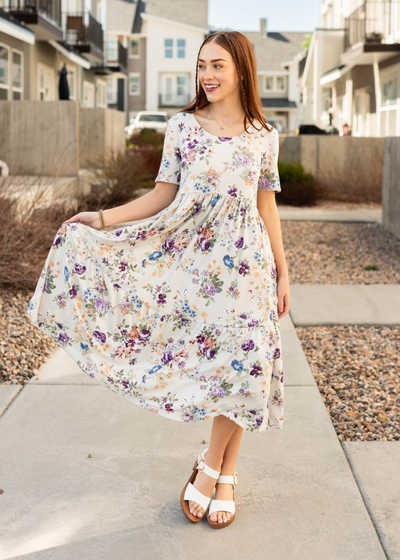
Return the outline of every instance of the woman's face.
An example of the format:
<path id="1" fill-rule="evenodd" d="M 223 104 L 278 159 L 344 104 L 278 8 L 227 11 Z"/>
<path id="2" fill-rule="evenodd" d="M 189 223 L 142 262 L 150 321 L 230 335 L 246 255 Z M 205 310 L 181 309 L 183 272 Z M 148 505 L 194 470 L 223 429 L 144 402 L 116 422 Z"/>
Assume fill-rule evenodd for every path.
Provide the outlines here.
<path id="1" fill-rule="evenodd" d="M 239 95 L 239 80 L 234 62 L 232 56 L 222 47 L 211 41 L 203 46 L 199 54 L 198 69 L 199 83 L 206 93 L 207 98 L 210 102 L 214 102 L 231 95 L 236 91 Z M 206 84 L 218 85 L 213 89 L 207 89 Z"/>

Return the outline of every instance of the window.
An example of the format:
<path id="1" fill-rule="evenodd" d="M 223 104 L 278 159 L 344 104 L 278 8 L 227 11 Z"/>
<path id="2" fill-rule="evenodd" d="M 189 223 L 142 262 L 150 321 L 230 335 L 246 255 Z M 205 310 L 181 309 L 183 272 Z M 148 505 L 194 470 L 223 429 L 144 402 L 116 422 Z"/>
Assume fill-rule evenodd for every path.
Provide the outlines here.
<path id="1" fill-rule="evenodd" d="M 107 41 L 107 60 L 113 62 L 118 61 L 118 41 L 117 37 L 109 37 Z"/>
<path id="2" fill-rule="evenodd" d="M 92 108 L 95 106 L 95 87 L 93 83 L 88 82 L 84 81 L 83 84 L 83 104 L 81 104 L 85 107 Z"/>
<path id="3" fill-rule="evenodd" d="M 164 53 L 165 58 L 172 58 L 173 56 L 173 39 L 164 39 Z"/>
<path id="4" fill-rule="evenodd" d="M 177 39 L 177 57 L 180 58 L 185 58 L 185 54 L 186 40 L 184 39 Z"/>
<path id="5" fill-rule="evenodd" d="M 284 90 L 285 88 L 285 81 L 284 77 L 277 77 L 277 89 L 280 90 Z"/>
<path id="6" fill-rule="evenodd" d="M 69 96 L 71 100 L 76 100 L 76 74 L 75 69 L 70 69 L 72 70 L 68 70 L 68 74 L 67 75 L 69 91 Z"/>
<path id="7" fill-rule="evenodd" d="M 97 96 L 96 101 L 96 106 L 105 108 L 107 105 L 107 86 L 105 81 L 103 80 L 97 80 L 96 85 L 97 93 L 96 91 Z"/>
<path id="8" fill-rule="evenodd" d="M 130 58 L 139 58 L 140 55 L 139 50 L 139 41 L 137 40 L 130 40 L 129 53 Z"/>
<path id="9" fill-rule="evenodd" d="M 132 95 L 139 95 L 140 93 L 140 74 L 138 73 L 130 73 L 129 76 L 129 94 Z"/>
<path id="10" fill-rule="evenodd" d="M 267 77 L 266 80 L 266 90 L 272 90 L 274 88 L 273 83 L 273 77 Z"/>
<path id="11" fill-rule="evenodd" d="M 43 68 L 39 68 L 39 100 L 44 100 L 45 96 L 44 76 L 44 70 Z"/>
<path id="12" fill-rule="evenodd" d="M 396 101 L 398 96 L 398 70 L 396 70 L 387 74 L 386 74 L 381 77 L 381 106 L 385 107 L 386 106 L 396 105 Z"/>
<path id="13" fill-rule="evenodd" d="M 0 44 L 0 100 L 8 100 L 9 82 L 9 50 L 7 47 Z"/>
<path id="14" fill-rule="evenodd" d="M 23 93 L 22 70 L 22 53 L 17 51 L 12 50 L 13 64 L 13 68 L 12 72 L 13 72 L 12 84 L 13 100 L 21 100 Z"/>
<path id="15" fill-rule="evenodd" d="M 108 105 L 113 105 L 117 104 L 118 87 L 117 86 L 117 79 L 112 78 L 108 78 L 107 81 L 107 101 Z"/>
<path id="16" fill-rule="evenodd" d="M 180 95 L 185 95 L 186 93 L 186 76 L 178 76 L 177 79 L 177 94 Z"/>

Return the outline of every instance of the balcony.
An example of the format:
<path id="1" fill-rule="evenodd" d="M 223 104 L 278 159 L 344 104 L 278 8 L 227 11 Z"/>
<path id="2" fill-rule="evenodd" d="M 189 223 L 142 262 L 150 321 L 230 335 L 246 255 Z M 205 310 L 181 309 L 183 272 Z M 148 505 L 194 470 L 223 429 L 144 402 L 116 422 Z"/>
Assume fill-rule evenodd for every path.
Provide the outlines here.
<path id="1" fill-rule="evenodd" d="M 189 103 L 191 99 L 189 94 L 181 94 L 161 93 L 158 97 L 158 103 L 159 109 L 168 107 L 175 108 L 180 108 L 185 106 Z"/>
<path id="2" fill-rule="evenodd" d="M 83 54 L 91 62 L 96 63 L 103 60 L 104 56 L 103 39 L 103 30 L 101 24 L 88 12 L 83 13 L 69 13 L 65 14 L 66 42 L 73 46 Z"/>
<path id="3" fill-rule="evenodd" d="M 119 74 L 117 73 L 123 74 L 122 78 L 128 75 L 127 62 L 128 58 L 127 49 L 118 41 L 114 39 L 107 39 L 106 52 L 106 64 L 109 69 L 114 73 Z"/>
<path id="4" fill-rule="evenodd" d="M 364 0 L 364 2 L 345 19 L 344 50 L 346 51 L 359 43 L 364 43 L 377 50 L 384 50 L 384 45 L 390 45 L 400 39 L 400 29 L 399 25 L 400 21 L 400 5 L 398 0 Z"/>
<path id="5" fill-rule="evenodd" d="M 25 24 L 25 26 L 34 32 L 36 40 L 63 40 L 63 32 L 61 24 L 61 0 L 6 0 L 3 3 L 3 9 Z"/>

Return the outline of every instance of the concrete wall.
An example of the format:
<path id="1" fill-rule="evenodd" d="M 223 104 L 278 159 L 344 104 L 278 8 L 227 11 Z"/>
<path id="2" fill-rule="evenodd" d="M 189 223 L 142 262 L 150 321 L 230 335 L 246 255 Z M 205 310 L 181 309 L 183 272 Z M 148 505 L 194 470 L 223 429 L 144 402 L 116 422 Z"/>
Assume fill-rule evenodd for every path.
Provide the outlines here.
<path id="1" fill-rule="evenodd" d="M 337 200 L 352 201 L 381 202 L 382 196 L 384 137 L 343 137 L 336 135 L 308 135 L 290 136 L 280 135 L 279 161 L 293 162 L 300 161 L 306 171 L 312 173 L 316 178 L 320 191 L 326 196 Z"/>
<path id="2" fill-rule="evenodd" d="M 384 140 L 384 165 L 383 182 L 382 205 L 383 218 L 382 223 L 383 227 L 400 239 L 400 183 L 399 179 L 400 169 L 400 137 L 386 137 Z"/>
<path id="3" fill-rule="evenodd" d="M 37 101 L 2 101 L 0 105 L 0 159 L 5 161 L 9 167 L 11 175 L 77 176 L 79 168 L 79 115 L 78 104 L 74 102 L 58 101 L 41 102 Z"/>
<path id="4" fill-rule="evenodd" d="M 125 122 L 125 113 L 111 109 L 95 108 L 80 108 L 80 162 L 81 168 L 97 168 L 102 167 L 103 163 L 113 154 L 124 151 L 126 146 L 124 130 Z"/>

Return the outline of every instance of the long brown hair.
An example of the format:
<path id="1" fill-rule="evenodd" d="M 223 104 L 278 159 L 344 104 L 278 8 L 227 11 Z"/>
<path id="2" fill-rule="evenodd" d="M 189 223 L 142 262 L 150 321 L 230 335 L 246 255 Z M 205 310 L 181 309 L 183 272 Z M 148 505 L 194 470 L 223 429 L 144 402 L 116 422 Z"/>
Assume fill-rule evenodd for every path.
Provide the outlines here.
<path id="1" fill-rule="evenodd" d="M 185 107 L 177 112 L 187 112 L 192 113 L 198 109 L 202 109 L 206 107 L 210 104 L 202 87 L 199 87 L 198 78 L 198 60 L 201 49 L 204 45 L 210 42 L 214 42 L 230 53 L 235 64 L 238 76 L 243 76 L 243 80 L 240 80 L 240 95 L 242 107 L 245 113 L 244 118 L 244 125 L 246 133 L 247 131 L 247 120 L 251 125 L 254 118 L 261 123 L 262 127 L 271 132 L 274 129 L 275 125 L 271 128 L 265 119 L 262 113 L 262 105 L 258 89 L 257 72 L 253 47 L 249 39 L 243 34 L 237 31 L 218 31 L 207 36 L 200 47 L 197 57 L 196 66 L 196 97 Z"/>

